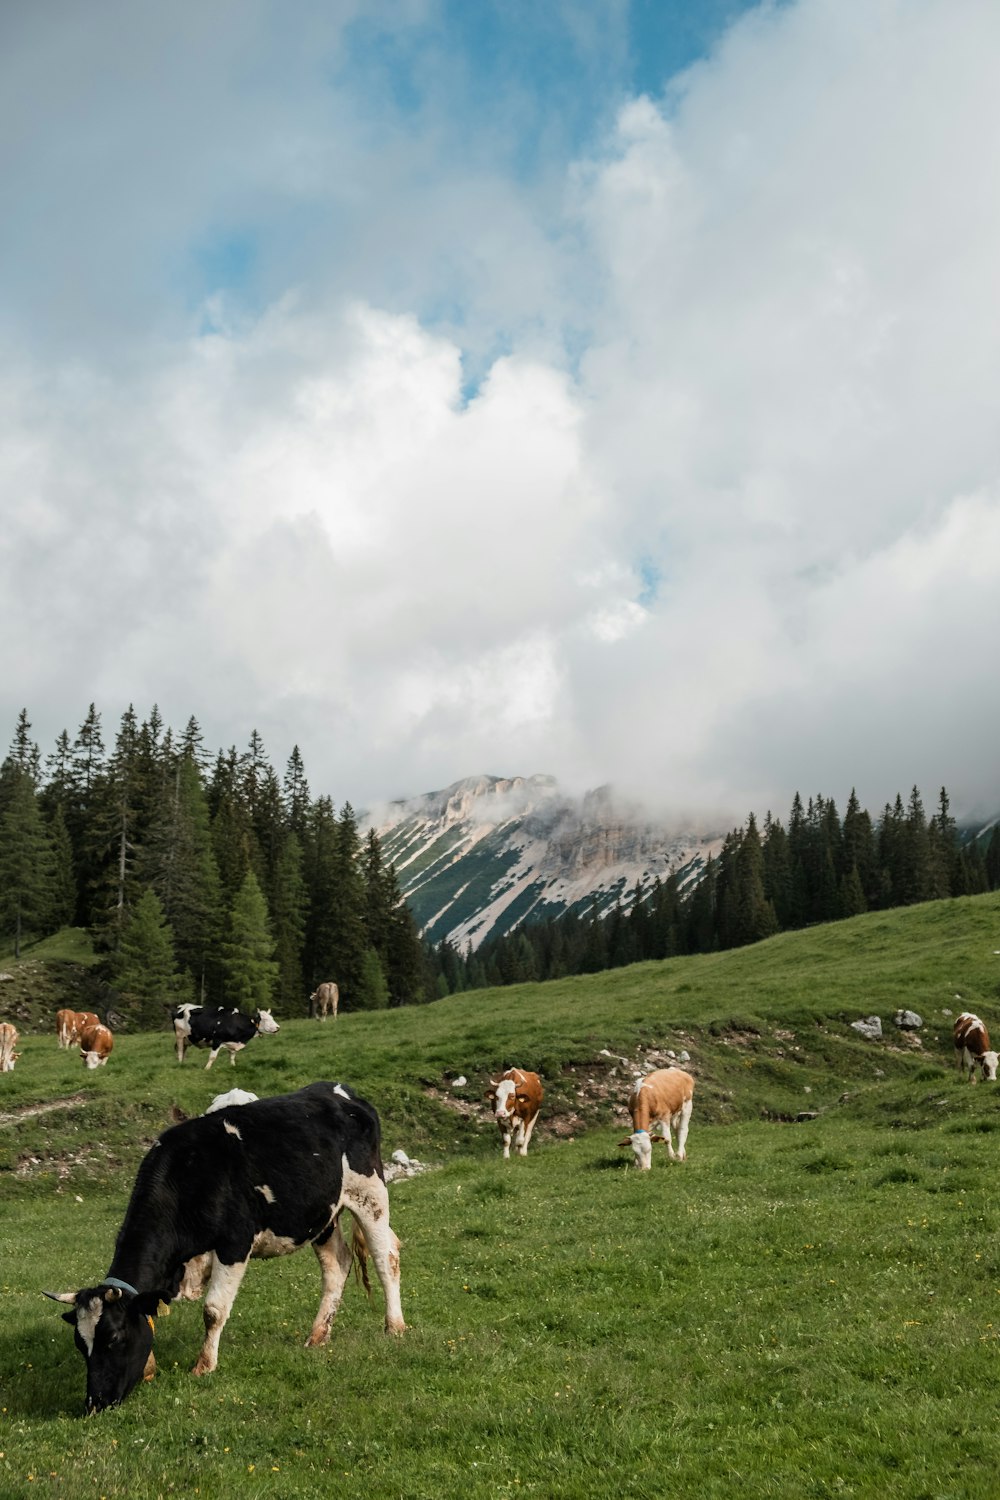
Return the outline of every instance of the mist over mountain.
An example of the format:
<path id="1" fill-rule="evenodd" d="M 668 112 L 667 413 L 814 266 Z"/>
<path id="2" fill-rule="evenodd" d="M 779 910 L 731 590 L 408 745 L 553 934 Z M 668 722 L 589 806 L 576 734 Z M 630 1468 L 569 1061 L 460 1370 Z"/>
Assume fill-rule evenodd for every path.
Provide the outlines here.
<path id="1" fill-rule="evenodd" d="M 365 825 L 378 831 L 386 860 L 394 864 L 401 889 L 425 937 L 435 943 L 447 936 L 456 946 L 477 948 L 487 936 L 508 932 L 527 919 L 557 916 L 570 909 L 606 911 L 620 899 L 627 905 L 635 886 L 677 872 L 683 888 L 697 880 L 708 857 L 722 846 L 722 834 L 666 824 L 603 786 L 576 798 L 563 793 L 554 777 L 543 775 L 506 778 L 484 775 L 463 779 L 448 787 L 369 810 Z"/>

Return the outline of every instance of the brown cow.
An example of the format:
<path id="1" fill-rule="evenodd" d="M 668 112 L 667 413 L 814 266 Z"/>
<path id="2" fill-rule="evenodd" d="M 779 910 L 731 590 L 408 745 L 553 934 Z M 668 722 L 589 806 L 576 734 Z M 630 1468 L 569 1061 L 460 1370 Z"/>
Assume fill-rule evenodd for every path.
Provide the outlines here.
<path id="1" fill-rule="evenodd" d="M 314 1018 L 318 1015 L 321 1020 L 325 1020 L 328 1012 L 332 1009 L 333 1019 L 337 1018 L 339 999 L 339 988 L 337 983 L 331 981 L 319 984 L 317 988 L 310 997 L 310 1013 Z"/>
<path id="2" fill-rule="evenodd" d="M 958 1071 L 963 1074 L 968 1069 L 969 1083 L 974 1082 L 977 1067 L 985 1081 L 997 1080 L 998 1053 L 990 1048 L 990 1039 L 985 1024 L 972 1012 L 964 1012 L 956 1018 L 953 1029 Z"/>
<path id="3" fill-rule="evenodd" d="M 537 1073 L 510 1067 L 498 1082 L 490 1081 L 490 1087 L 485 1096 L 490 1101 L 503 1141 L 503 1158 L 509 1158 L 512 1136 L 520 1155 L 525 1156 L 544 1095 L 544 1088 Z"/>
<path id="4" fill-rule="evenodd" d="M 78 1012 L 68 1009 L 62 1009 L 57 1012 L 56 1020 L 58 1043 L 61 1048 L 70 1048 L 78 1041 L 83 1031 L 87 1026 L 100 1024 L 98 1016 L 91 1012 Z"/>
<path id="5" fill-rule="evenodd" d="M 20 1054 L 16 1050 L 16 1044 L 18 1040 L 18 1033 L 16 1028 L 12 1023 L 4 1022 L 0 1024 L 0 1073 L 11 1072 Z"/>
<path id="6" fill-rule="evenodd" d="M 651 1168 L 652 1146 L 651 1127 L 659 1123 L 662 1140 L 666 1143 L 671 1160 L 685 1161 L 686 1155 L 686 1142 L 693 1103 L 694 1078 L 682 1069 L 671 1067 L 655 1071 L 643 1078 L 636 1079 L 628 1101 L 633 1124 L 633 1133 L 618 1144 L 632 1146 L 638 1168 L 646 1170 Z M 671 1138 L 671 1125 L 677 1132 L 677 1150 L 676 1157 Z"/>
<path id="7" fill-rule="evenodd" d="M 80 1050 L 81 1060 L 90 1071 L 101 1065 L 106 1064 L 113 1047 L 113 1037 L 111 1031 L 99 1022 L 85 1027 L 80 1036 Z"/>

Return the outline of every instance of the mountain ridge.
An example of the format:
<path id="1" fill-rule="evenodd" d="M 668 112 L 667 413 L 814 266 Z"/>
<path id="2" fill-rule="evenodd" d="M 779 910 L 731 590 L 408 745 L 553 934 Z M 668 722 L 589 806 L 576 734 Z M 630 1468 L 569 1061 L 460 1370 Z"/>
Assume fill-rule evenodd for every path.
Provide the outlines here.
<path id="1" fill-rule="evenodd" d="M 682 888 L 697 880 L 708 856 L 721 848 L 722 836 L 679 829 L 618 798 L 611 786 L 601 786 L 577 798 L 562 791 L 552 775 L 538 774 L 509 777 L 482 775 L 465 778 L 442 789 L 387 804 L 368 813 L 363 826 L 374 828 L 423 935 L 434 944 L 446 938 L 456 946 L 477 948 L 486 937 L 508 932 L 530 917 L 554 917 L 571 910 L 608 910 L 619 901 L 628 907 L 636 886 L 676 873 Z"/>

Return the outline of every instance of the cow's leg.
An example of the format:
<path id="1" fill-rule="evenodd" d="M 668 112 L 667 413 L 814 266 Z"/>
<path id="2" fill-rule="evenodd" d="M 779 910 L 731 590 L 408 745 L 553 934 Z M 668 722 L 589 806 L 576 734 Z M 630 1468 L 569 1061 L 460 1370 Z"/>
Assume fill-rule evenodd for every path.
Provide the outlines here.
<path id="1" fill-rule="evenodd" d="M 329 1339 L 332 1323 L 340 1304 L 344 1288 L 351 1266 L 353 1257 L 338 1224 L 334 1224 L 331 1236 L 322 1242 L 314 1242 L 314 1249 L 320 1264 L 323 1281 L 321 1300 L 306 1346 L 311 1347 L 323 1344 Z"/>
<path id="2" fill-rule="evenodd" d="M 385 1298 L 385 1329 L 398 1335 L 405 1330 L 400 1298 L 400 1275 L 399 1242 L 389 1223 L 389 1200 L 386 1185 L 376 1173 L 366 1177 L 346 1169 L 344 1173 L 343 1200 L 352 1213 L 362 1232 L 382 1286 Z"/>
<path id="3" fill-rule="evenodd" d="M 503 1144 L 503 1158 L 508 1159 L 510 1155 L 510 1151 L 512 1132 L 510 1124 L 505 1121 L 498 1122 Z"/>
<path id="4" fill-rule="evenodd" d="M 186 1049 L 186 1038 L 183 1032 L 175 1030 L 176 1046 L 176 1055 L 179 1063 L 183 1063 Z"/>
<path id="5" fill-rule="evenodd" d="M 204 1311 L 205 1337 L 198 1359 L 191 1373 L 197 1376 L 214 1371 L 217 1365 L 219 1341 L 244 1275 L 249 1257 L 243 1260 L 227 1265 L 216 1257 L 205 1294 Z"/>
<path id="6" fill-rule="evenodd" d="M 221 1049 L 221 1044 L 219 1047 L 215 1047 L 210 1050 L 209 1057 L 206 1065 L 206 1070 L 210 1069 L 219 1052 Z"/>
<path id="7" fill-rule="evenodd" d="M 677 1155 L 676 1159 L 682 1162 L 686 1159 L 686 1143 L 693 1106 L 693 1100 L 687 1099 L 673 1118 L 677 1134 Z M 672 1149 L 669 1154 L 673 1157 Z"/>
<path id="8" fill-rule="evenodd" d="M 519 1148 L 521 1154 L 526 1156 L 533 1129 L 539 1113 L 536 1109 L 535 1114 L 528 1120 L 526 1124 L 522 1124 L 522 1134 L 523 1138 L 521 1146 Z"/>

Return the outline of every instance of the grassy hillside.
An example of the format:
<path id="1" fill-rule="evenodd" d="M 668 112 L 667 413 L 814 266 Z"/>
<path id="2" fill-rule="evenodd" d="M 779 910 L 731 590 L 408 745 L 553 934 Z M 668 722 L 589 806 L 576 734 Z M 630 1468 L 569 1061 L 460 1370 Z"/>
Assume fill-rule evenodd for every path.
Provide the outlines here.
<path id="1" fill-rule="evenodd" d="M 197 1052 L 179 1068 L 167 1034 L 119 1038 L 109 1066 L 91 1075 L 46 1032 L 24 1037 L 17 1071 L 0 1079 L 0 1408 L 0 1496 L 34 1493 L 232 1496 L 289 1495 L 599 1497 L 612 1485 L 629 1496 L 994 1496 L 1000 1451 L 989 1404 L 1000 1325 L 1000 1255 L 990 1145 L 1000 1129 L 1000 1088 L 962 1086 L 952 1067 L 949 1012 L 972 1007 L 1000 1034 L 1000 904 L 996 895 L 870 916 L 729 953 L 641 966 L 572 981 L 456 996 L 421 1009 L 290 1023 L 207 1073 Z M 399 1146 L 438 1169 L 391 1186 L 393 1224 L 404 1241 L 403 1304 L 411 1330 L 397 1345 L 381 1336 L 380 1314 L 349 1290 L 328 1350 L 303 1350 L 320 1286 L 311 1252 L 249 1269 L 213 1376 L 195 1382 L 185 1372 L 198 1352 L 200 1309 L 180 1304 L 158 1327 L 159 1378 L 116 1411 L 82 1422 L 83 1363 L 43 1288 L 88 1285 L 105 1271 L 138 1158 L 177 1110 L 192 1114 L 235 1082 L 264 1095 L 319 1077 L 348 1079 L 379 1104 L 387 1154 Z M 698 1082 L 687 1164 L 638 1174 L 620 1148 L 627 1067 L 685 1049 Z M 544 1071 L 548 1100 L 529 1158 L 504 1163 L 480 1102 L 486 1079 L 509 1061 Z M 872 1012 L 883 1017 L 884 1041 L 864 1042 L 848 1023 Z M 896 1031 L 890 1018 L 902 1006 L 925 1018 L 917 1038 Z"/>

